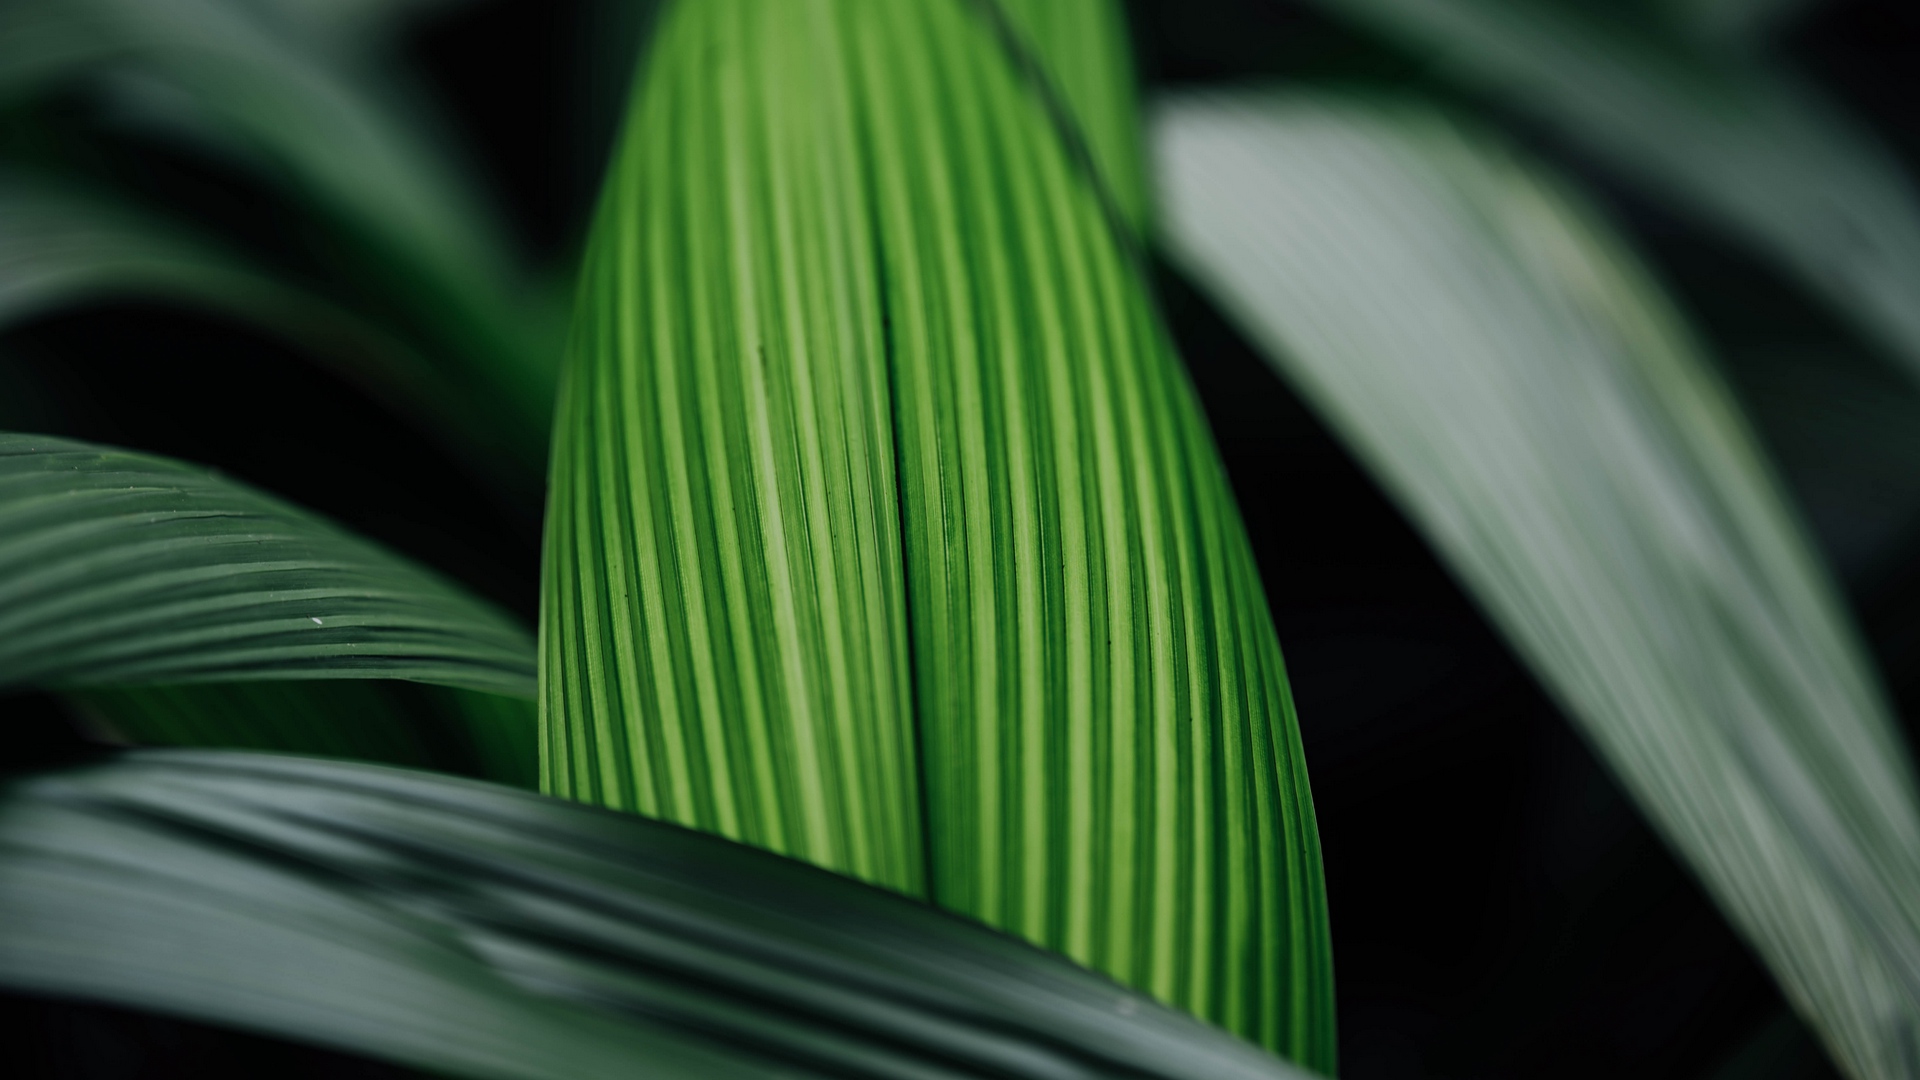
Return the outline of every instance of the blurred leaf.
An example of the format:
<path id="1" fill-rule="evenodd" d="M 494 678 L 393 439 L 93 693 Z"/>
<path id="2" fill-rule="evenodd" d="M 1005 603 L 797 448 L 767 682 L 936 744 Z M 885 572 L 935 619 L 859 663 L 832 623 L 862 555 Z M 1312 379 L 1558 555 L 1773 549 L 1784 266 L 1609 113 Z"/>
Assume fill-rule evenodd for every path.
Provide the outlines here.
<path id="1" fill-rule="evenodd" d="M 1156 115 L 1154 133 L 1168 243 L 1370 465 L 1586 731 L 1656 825 L 1689 863 L 1845 1068 L 1858 1077 L 1911 1076 L 1920 1000 L 1920 822 L 1907 756 L 1851 631 L 1729 399 L 1664 298 L 1604 227 L 1541 173 L 1429 111 L 1309 97 L 1250 95 L 1173 98 Z"/>
<path id="2" fill-rule="evenodd" d="M 447 1074 L 508 1080 L 726 1076 L 1286 1078 L 1303 1074 L 1239 1041 L 1045 953 L 971 923 L 837 876 L 697 833 L 484 785 L 386 769 L 242 754 L 155 752 L 14 782 L 0 801 L 0 982 L 18 990 L 105 1001 L 335 1046 Z"/>
<path id="3" fill-rule="evenodd" d="M 67 687 L 270 678 L 399 678 L 526 696 L 534 692 L 534 642 L 513 621 L 424 570 L 291 506 L 182 463 L 50 437 L 0 433 L 0 687 L 28 685 Z"/>
<path id="4" fill-rule="evenodd" d="M 438 13 L 470 4 L 473 0 L 239 0 L 242 4 L 277 20 L 290 32 L 307 35 L 320 34 L 328 46 L 348 52 L 382 46 L 408 23 Z M 1765 0 L 1744 0 L 1751 4 Z"/>
<path id="5" fill-rule="evenodd" d="M 1681 27 L 1707 40 L 1737 44 L 1744 44 L 1762 39 L 1819 6 L 1820 0 L 1659 0 L 1659 5 Z"/>
<path id="6" fill-rule="evenodd" d="M 357 264 L 357 278 L 369 295 L 396 302 L 438 347 L 431 355 L 446 366 L 445 376 L 472 384 L 490 412 L 475 422 L 489 426 L 502 458 L 529 475 L 543 458 L 551 402 L 555 345 L 536 304 L 522 294 L 508 246 L 436 128 L 394 78 L 369 63 L 350 64 L 319 46 L 320 35 L 299 33 L 296 20 L 269 16 L 246 0 L 12 0 L 0 13 L 0 99 L 26 96 L 91 76 L 111 76 L 103 85 L 131 98 L 129 114 L 163 116 L 165 130 L 191 129 L 197 141 L 212 138 L 235 161 L 256 169 L 337 222 L 332 235 L 356 240 L 370 255 Z"/>
<path id="7" fill-rule="evenodd" d="M 1334 1051 L 1330 959 L 1317 835 L 1283 665 L 1244 534 L 1202 417 L 1108 200 L 1005 27 L 968 0 L 708 1 L 676 6 L 659 28 L 595 225 L 558 423 L 543 586 L 543 784 L 546 790 L 707 829 L 921 896 L 1059 951 L 1310 1064 L 1330 1070 Z"/>
<path id="8" fill-rule="evenodd" d="M 159 299 L 188 303 L 235 317 L 278 335 L 393 408 L 426 421 L 473 457 L 485 461 L 497 451 L 495 426 L 486 422 L 487 403 L 475 400 L 471 388 L 441 373 L 412 347 L 356 315 L 274 275 L 172 223 L 157 220 L 121 203 L 51 179 L 0 172 L 0 329 L 78 305 L 108 300 Z"/>
<path id="9" fill-rule="evenodd" d="M 1467 85 L 1483 90 L 1547 126 L 1618 173 L 1749 244 L 1821 296 L 1920 379 L 1920 201 L 1908 177 L 1880 141 L 1787 71 L 1742 51 L 1712 48 L 1630 16 L 1625 8 L 1524 0 L 1317 0 L 1406 44 Z"/>
<path id="10" fill-rule="evenodd" d="M 111 688 L 65 694 L 95 728 L 135 744 L 281 751 L 413 767 L 486 779 L 530 789 L 538 787 L 537 712 L 532 701 L 486 693 L 381 680 L 339 680 L 331 681 L 273 681 Z"/>

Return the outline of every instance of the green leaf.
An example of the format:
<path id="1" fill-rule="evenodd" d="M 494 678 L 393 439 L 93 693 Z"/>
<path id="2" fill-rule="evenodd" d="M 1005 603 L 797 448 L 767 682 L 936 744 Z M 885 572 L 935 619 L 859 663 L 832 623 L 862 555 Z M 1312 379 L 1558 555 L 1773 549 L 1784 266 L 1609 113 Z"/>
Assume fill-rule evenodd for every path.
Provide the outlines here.
<path id="1" fill-rule="evenodd" d="M 1753 946 L 1841 1064 L 1857 1077 L 1910 1076 L 1920 1007 L 1920 818 L 1908 759 L 1854 635 L 1732 403 L 1676 314 L 1615 237 L 1556 183 L 1486 138 L 1419 107 L 1252 93 L 1172 98 L 1159 109 L 1153 128 L 1167 243 L 1369 464 L 1598 747 L 1627 788 Z"/>
<path id="2" fill-rule="evenodd" d="M 1043 94 L 1052 94 L 1072 153 L 1083 150 L 1118 214 L 1136 231 L 1144 230 L 1150 207 L 1146 163 L 1140 135 L 1137 95 L 1123 11 L 1110 0 L 970 0 L 982 15 L 1004 27 L 1003 40 Z"/>
<path id="3" fill-rule="evenodd" d="M 31 685 L 67 687 L 284 678 L 396 678 L 531 697 L 535 686 L 534 642 L 510 619 L 426 571 L 289 505 L 183 463 L 49 437 L 0 433 L 0 687 Z"/>
<path id="4" fill-rule="evenodd" d="M 530 789 L 538 784 L 537 711 L 532 701 L 494 694 L 389 681 L 389 680 L 269 681 L 113 688 L 71 692 L 64 696 L 94 729 L 132 744 L 278 751 L 413 767 L 485 779 Z"/>
<path id="5" fill-rule="evenodd" d="M 1820 4 L 1820 0 L 1659 0 L 1657 7 L 1684 29 L 1706 40 L 1742 45 L 1759 40 L 1803 17 Z"/>
<path id="6" fill-rule="evenodd" d="M 543 582 L 544 789 L 713 831 L 932 900 L 1070 956 L 1323 1070 L 1333 1063 L 1331 971 L 1317 835 L 1282 661 L 1245 536 L 1209 435 L 1111 201 L 1003 21 L 964 0 L 700 0 L 677 5 L 658 28 L 592 236 L 558 420 Z"/>
<path id="7" fill-rule="evenodd" d="M 322 47 L 325 34 L 300 32 L 298 17 L 274 16 L 241 0 L 13 0 L 0 15 L 0 98 L 19 98 L 91 78 L 129 100 L 128 117 L 155 116 L 267 177 L 327 218 L 336 247 L 363 252 L 351 273 L 370 299 L 404 309 L 415 330 L 432 340 L 446 377 L 475 384 L 490 407 L 491 439 L 523 473 L 536 471 L 545 445 L 557 353 L 537 304 L 524 295 L 508 246 L 438 129 L 395 77 L 369 61 L 352 63 Z"/>
<path id="8" fill-rule="evenodd" d="M 1740 50 L 1718 49 L 1626 16 L 1622 11 L 1538 0 L 1318 0 L 1409 45 L 1465 84 L 1488 92 L 1550 128 L 1615 171 L 1756 249 L 1825 300 L 1920 379 L 1920 231 L 1920 197 L 1887 148 L 1818 92 L 1775 64 Z"/>
<path id="9" fill-rule="evenodd" d="M 19 991 L 104 1001 L 339 1047 L 455 1076 L 510 1080 L 590 1080 L 597 1077 L 860 1076 L 1144 1077 L 1225 1080 L 1302 1077 L 1281 1061 L 1062 960 L 972 923 L 834 875 L 694 832 L 490 786 L 395 770 L 247 754 L 155 752 L 14 782 L 0 796 L 0 983 Z"/>

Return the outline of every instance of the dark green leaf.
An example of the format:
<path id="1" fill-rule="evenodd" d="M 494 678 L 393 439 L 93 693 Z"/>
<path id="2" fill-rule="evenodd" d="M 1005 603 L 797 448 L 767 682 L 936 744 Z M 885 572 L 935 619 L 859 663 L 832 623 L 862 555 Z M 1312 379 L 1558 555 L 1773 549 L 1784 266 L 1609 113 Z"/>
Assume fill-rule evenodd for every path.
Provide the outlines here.
<path id="1" fill-rule="evenodd" d="M 538 783 L 537 710 L 532 701 L 493 694 L 383 680 L 271 681 L 115 688 L 71 692 L 64 696 L 96 730 L 133 744 L 278 751 L 423 768 L 535 789 Z"/>
<path id="2" fill-rule="evenodd" d="M 1492 142 L 1427 110 L 1304 96 L 1252 95 L 1173 98 L 1156 117 L 1156 152 L 1169 245 L 1374 469 L 1594 742 L 1639 803 L 1743 933 L 1842 1065 L 1858 1078 L 1911 1076 L 1920 1027 L 1920 810 L 1906 753 L 1850 626 L 1726 393 L 1673 309 L 1618 240 L 1559 185 Z"/>
<path id="3" fill-rule="evenodd" d="M 966 0 L 698 0 L 671 9 L 657 33 L 593 232 L 557 433 L 542 606 L 546 789 L 707 829 L 922 896 L 1060 951 L 1321 1069 L 1333 1062 L 1331 973 L 1317 836 L 1283 666 L 1246 540 L 1197 404 L 1156 314 L 1114 197 L 1090 163 L 1125 152 L 1117 119 L 1080 140 L 1071 114 L 1126 65 L 1114 55 L 1067 79 L 1037 78 L 1017 20 Z"/>
<path id="4" fill-rule="evenodd" d="M 1281 1061 L 1049 954 L 922 905 L 787 860 L 677 828 L 479 784 L 386 769 L 240 754 L 153 752 L 13 783 L 0 798 L 0 983 L 17 990 L 106 1001 L 336 1046 L 458 1076 L 513 1080 L 734 1076 L 1271 1078 L 1301 1077 Z"/>
<path id="5" fill-rule="evenodd" d="M 49 437 L 0 433 L 0 685 L 90 686 L 269 678 L 398 678 L 525 696 L 534 691 L 534 642 L 511 620 L 426 571 L 293 507 L 183 463 Z"/>
<path id="6" fill-rule="evenodd" d="M 1682 29 L 1706 40 L 1741 46 L 1764 39 L 1819 6 L 1820 0 L 1658 0 L 1657 6 Z"/>
<path id="7" fill-rule="evenodd" d="M 12 0 L 0 13 L 0 97 L 21 97 L 90 78 L 126 99 L 128 117 L 150 115 L 267 177 L 327 218 L 332 238 L 364 251 L 353 276 L 371 294 L 402 305 L 450 379 L 474 386 L 500 463 L 535 470 L 545 446 L 557 349 L 539 305 L 524 295 L 506 243 L 438 130 L 396 79 L 369 61 L 351 63 L 322 47 L 325 34 L 302 33 L 299 19 L 284 11 L 277 16 L 242 0 Z"/>

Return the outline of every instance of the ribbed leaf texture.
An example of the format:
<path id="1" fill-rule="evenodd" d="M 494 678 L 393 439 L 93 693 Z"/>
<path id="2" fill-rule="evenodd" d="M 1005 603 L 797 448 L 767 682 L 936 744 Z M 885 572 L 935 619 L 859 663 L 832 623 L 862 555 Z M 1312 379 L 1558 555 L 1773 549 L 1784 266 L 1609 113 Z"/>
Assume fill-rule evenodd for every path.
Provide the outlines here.
<path id="1" fill-rule="evenodd" d="M 0 432 L 0 687 L 31 685 L 66 687 L 269 678 L 394 678 L 532 697 L 536 670 L 534 642 L 514 621 L 427 571 L 300 510 L 235 483 L 179 462 L 50 437 Z"/>
<path id="2" fill-rule="evenodd" d="M 707 835 L 501 788 L 404 771 L 253 754 L 149 752 L 10 783 L 0 790 L 0 985 L 19 991 L 103 1001 L 338 1047 L 452 1076 L 504 1080 L 855 1076 L 886 1080 L 989 1076 L 1017 1080 L 1300 1080 L 1305 1074 L 1240 1041 L 1021 942 L 886 892 Z"/>
<path id="3" fill-rule="evenodd" d="M 1203 420 L 1134 260 L 1124 203 L 1109 190 L 1096 158 L 1124 156 L 1117 122 L 1091 142 L 1079 135 L 1075 106 L 1107 77 L 1053 79 L 1013 15 L 965 0 L 691 0 L 668 12 L 643 73 L 592 236 L 556 435 L 543 597 L 543 765 L 546 790 L 705 828 L 914 894 L 1023 935 L 1324 1070 L 1333 1056 L 1331 976 L 1317 835 L 1284 670 L 1249 549 Z M 1075 3 L 1088 22 L 1082 44 L 1114 41 L 1113 12 Z"/>
<path id="4" fill-rule="evenodd" d="M 1424 109 L 1299 96 L 1177 97 L 1156 116 L 1156 151 L 1168 243 L 1381 478 L 1560 700 L 1854 1077 L 1912 1077 L 1920 1047 L 1920 815 L 1909 761 L 1858 642 L 1727 394 L 1673 310 L 1618 240 L 1559 185 L 1488 138 Z"/>

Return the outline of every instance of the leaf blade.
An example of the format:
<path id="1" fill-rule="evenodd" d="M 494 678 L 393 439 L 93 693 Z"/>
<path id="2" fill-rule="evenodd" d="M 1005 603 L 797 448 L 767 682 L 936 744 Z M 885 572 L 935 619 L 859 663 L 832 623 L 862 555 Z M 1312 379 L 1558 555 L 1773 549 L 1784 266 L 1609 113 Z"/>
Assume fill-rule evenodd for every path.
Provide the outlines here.
<path id="1" fill-rule="evenodd" d="M 1317 837 L 1283 666 L 1240 523 L 1200 413 L 1140 276 L 1131 234 L 1001 27 L 963 0 L 799 5 L 721 0 L 677 6 L 659 31 L 595 228 L 558 426 L 543 592 L 543 789 L 666 817 L 886 884 L 1013 930 L 1323 1069 L 1333 1062 L 1331 974 Z M 865 768 L 788 747 L 884 747 Z M 852 698 L 834 698 L 849 666 L 873 676 Z"/>
<path id="2" fill-rule="evenodd" d="M 1108 1076 L 1279 1078 L 1304 1075 L 1253 1048 L 1039 950 L 887 893 L 715 838 L 499 788 L 402 771 L 251 754 L 152 752 L 9 784 L 0 808 L 0 984 L 182 1014 L 325 1043 L 450 1073 L 507 1080 L 632 1075 L 694 1076 L 862 1074 L 899 1077 L 982 1072 L 1019 1077 Z"/>
<path id="3" fill-rule="evenodd" d="M 1801 539 L 1729 397 L 1698 358 L 1683 325 L 1617 242 L 1560 188 L 1495 145 L 1428 110 L 1301 96 L 1248 94 L 1172 99 L 1155 120 L 1169 249 L 1247 326 L 1271 362 L 1324 412 L 1454 567 L 1773 971 L 1783 989 L 1854 1076 L 1902 1076 L 1916 1009 L 1912 894 L 1920 820 L 1904 749 L 1833 593 Z"/>
<path id="4" fill-rule="evenodd" d="M 405 678 L 530 697 L 534 690 L 534 644 L 512 621 L 423 570 L 283 503 L 177 462 L 48 437 L 0 433 L 0 685 L 74 686 L 269 678 Z"/>

